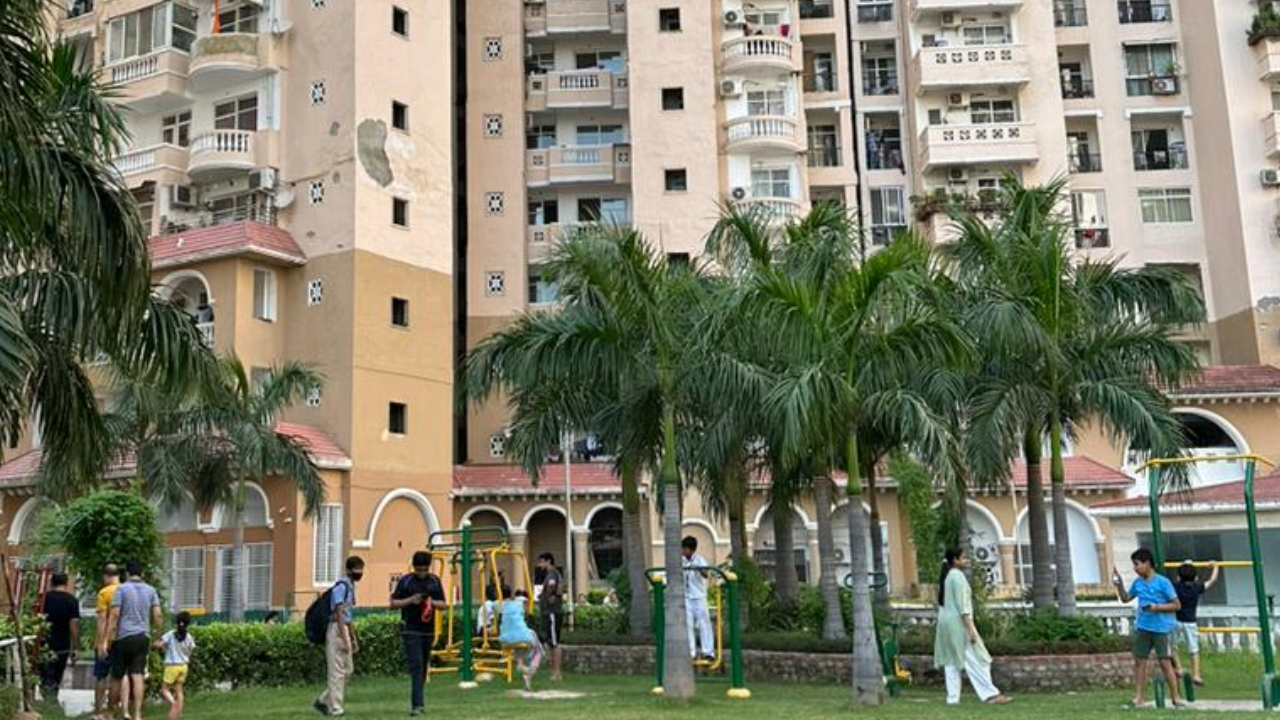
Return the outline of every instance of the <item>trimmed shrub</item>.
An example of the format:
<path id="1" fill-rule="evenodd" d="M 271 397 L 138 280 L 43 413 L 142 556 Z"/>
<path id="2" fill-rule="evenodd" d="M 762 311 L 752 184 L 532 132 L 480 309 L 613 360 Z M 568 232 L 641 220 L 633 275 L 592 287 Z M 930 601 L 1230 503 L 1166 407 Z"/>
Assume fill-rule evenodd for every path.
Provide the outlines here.
<path id="1" fill-rule="evenodd" d="M 574 608 L 574 628 L 586 632 L 599 633 L 624 634 L 627 629 L 627 619 L 625 609 L 619 606 L 595 605 L 579 605 Z"/>
<path id="2" fill-rule="evenodd" d="M 1050 643 L 1069 642 L 1092 643 L 1111 636 L 1101 618 L 1084 615 L 1072 617 L 1063 617 L 1053 610 L 1041 610 L 1016 617 L 1009 631 L 1009 639 L 1015 641 Z"/>
<path id="3" fill-rule="evenodd" d="M 0 686 L 0 720 L 13 720 L 21 708 L 21 692 L 17 687 L 8 685 Z"/>

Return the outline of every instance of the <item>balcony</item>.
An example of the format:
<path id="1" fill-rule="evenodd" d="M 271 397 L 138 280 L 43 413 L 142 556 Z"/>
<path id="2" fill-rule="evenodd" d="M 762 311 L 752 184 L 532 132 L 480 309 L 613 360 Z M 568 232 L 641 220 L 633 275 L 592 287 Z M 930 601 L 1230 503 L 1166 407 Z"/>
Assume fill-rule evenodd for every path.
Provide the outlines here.
<path id="1" fill-rule="evenodd" d="M 1280 80 L 1280 37 L 1266 37 L 1259 40 L 1254 46 L 1254 50 L 1258 57 L 1260 79 L 1267 81 L 1273 81 Z"/>
<path id="2" fill-rule="evenodd" d="M 265 144 L 256 131 L 242 130 L 215 130 L 197 134 L 192 138 L 188 173 L 193 181 L 204 182 L 221 180 L 269 164 L 263 154 Z"/>
<path id="3" fill-rule="evenodd" d="M 1074 232 L 1076 248 L 1085 250 L 1096 249 L 1106 249 L 1111 247 L 1109 233 L 1109 229 L 1102 227 L 1090 227 L 1088 228 L 1076 228 Z"/>
<path id="4" fill-rule="evenodd" d="M 1280 157 L 1280 111 L 1271 113 L 1263 118 L 1264 133 L 1266 140 L 1266 150 L 1269 157 Z"/>
<path id="5" fill-rule="evenodd" d="M 530 187 L 586 183 L 618 183 L 625 184 L 630 182 L 630 144 L 611 145 L 565 147 L 525 150 L 525 170 L 527 183 Z"/>
<path id="6" fill-rule="evenodd" d="M 533 1 L 525 0 L 525 33 L 530 36 L 539 36 L 602 33 L 626 34 L 626 8 L 624 0 L 567 0 Z"/>
<path id="7" fill-rule="evenodd" d="M 746 116 L 725 121 L 726 149 L 731 152 L 749 152 L 753 150 L 775 150 L 785 152 L 798 152 L 801 148 L 797 133 L 796 121 L 792 118 L 781 116 Z"/>
<path id="8" fill-rule="evenodd" d="M 159 185 L 181 184 L 186 174 L 189 154 L 186 148 L 168 144 L 161 144 L 128 151 L 111 160 L 115 170 L 125 181 L 129 187 L 138 187 L 145 183 L 149 182 Z"/>
<path id="9" fill-rule="evenodd" d="M 982 46 L 967 46 L 922 48 L 914 57 L 915 72 L 922 89 L 940 89 L 971 86 L 1018 85 L 1028 82 L 1030 78 L 1030 67 L 1027 47 L 1020 45 L 986 45 Z"/>
<path id="10" fill-rule="evenodd" d="M 986 11 L 997 12 L 1014 10 L 1022 6 L 1022 0 L 912 0 L 912 12 L 917 15 L 928 13 L 976 11 Z"/>
<path id="11" fill-rule="evenodd" d="M 985 164 L 1025 164 L 1037 162 L 1039 158 L 1035 124 L 1027 122 L 1012 122 L 963 125 L 935 125 L 927 127 L 920 135 L 923 165 L 925 170 L 953 165 Z"/>
<path id="12" fill-rule="evenodd" d="M 751 211 L 756 208 L 770 216 L 775 222 L 785 222 L 800 215 L 802 208 L 800 201 L 796 199 L 783 197 L 751 197 L 740 200 L 733 201 L 734 206 L 744 211 Z"/>
<path id="13" fill-rule="evenodd" d="M 864 24 L 890 22 L 893 20 L 893 5 L 890 3 L 877 3 L 873 4 L 861 3 L 857 6 L 857 18 L 858 22 Z"/>
<path id="14" fill-rule="evenodd" d="M 1055 3 L 1053 11 L 1055 26 L 1059 28 L 1080 27 L 1087 26 L 1088 22 L 1087 11 L 1082 0 L 1077 4 L 1069 4 Z"/>
<path id="15" fill-rule="evenodd" d="M 1101 153 L 1083 153 L 1073 152 L 1068 155 L 1068 169 L 1070 174 L 1093 173 L 1102 172 Z"/>
<path id="16" fill-rule="evenodd" d="M 1120 0 L 1117 4 L 1119 23 L 1124 24 L 1171 22 L 1173 18 L 1171 3 L 1166 0 Z"/>
<path id="17" fill-rule="evenodd" d="M 1134 171 L 1184 170 L 1189 168 L 1189 160 L 1185 148 L 1171 148 L 1163 150 L 1149 150 L 1145 152 L 1133 152 Z"/>
<path id="18" fill-rule="evenodd" d="M 245 81 L 261 75 L 270 67 L 271 37 L 257 33 L 222 33 L 199 37 L 192 47 L 189 71 L 189 79 L 193 89 L 202 90 L 221 85 Z"/>
<path id="19" fill-rule="evenodd" d="M 1067 100 L 1074 99 L 1086 99 L 1094 97 L 1094 87 L 1092 79 L 1086 78 L 1079 76 L 1073 76 L 1069 77 L 1063 77 L 1061 80 L 1062 98 Z"/>
<path id="20" fill-rule="evenodd" d="M 143 113 L 151 113 L 175 107 L 187 101 L 188 54 L 167 47 L 148 54 L 113 62 L 104 69 L 111 83 L 119 87 L 115 102 Z"/>
<path id="21" fill-rule="evenodd" d="M 802 20 L 821 19 L 830 19 L 834 17 L 834 6 L 832 0 L 800 0 L 800 16 Z"/>
<path id="22" fill-rule="evenodd" d="M 788 72 L 795 69 L 794 44 L 789 38 L 778 36 L 754 36 L 730 39 L 724 42 L 722 47 L 724 60 L 723 72 L 727 74 L 748 72 L 758 70 L 765 71 Z"/>
<path id="23" fill-rule="evenodd" d="M 602 108 L 625 109 L 628 105 L 628 76 L 624 73 L 616 73 L 601 69 L 558 71 L 542 74 L 528 75 L 526 82 L 527 110 L 533 112 L 554 109 L 577 108 Z"/>

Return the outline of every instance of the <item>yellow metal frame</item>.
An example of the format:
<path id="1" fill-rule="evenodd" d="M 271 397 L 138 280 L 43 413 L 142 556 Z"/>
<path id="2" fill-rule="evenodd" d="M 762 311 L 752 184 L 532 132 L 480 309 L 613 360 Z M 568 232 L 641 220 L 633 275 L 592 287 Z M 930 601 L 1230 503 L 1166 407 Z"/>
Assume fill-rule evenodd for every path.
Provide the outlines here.
<path id="1" fill-rule="evenodd" d="M 1153 459 L 1148 461 L 1135 470 L 1139 472 L 1148 468 L 1169 465 L 1187 464 L 1215 462 L 1228 462 L 1250 460 L 1273 468 L 1278 467 L 1276 463 L 1263 456 L 1254 454 L 1233 454 L 1220 456 L 1193 456 L 1182 458 L 1173 458 Z"/>
<path id="2" fill-rule="evenodd" d="M 708 609 L 714 612 L 714 635 L 715 653 L 712 660 L 695 659 L 694 664 L 696 668 L 703 669 L 709 672 L 717 672 L 724 666 L 723 639 L 723 587 L 721 582 L 716 581 L 711 587 L 713 591 L 714 602 Z"/>
<path id="3" fill-rule="evenodd" d="M 1208 568 L 1215 565 L 1220 568 L 1251 568 L 1253 565 L 1252 561 L 1223 561 L 1219 562 L 1201 561 L 1193 561 L 1189 564 L 1196 568 Z M 1163 563 L 1165 568 L 1177 568 L 1189 563 L 1184 562 L 1171 561 Z"/>
<path id="4" fill-rule="evenodd" d="M 1205 627 L 1197 629 L 1200 634 L 1258 634 L 1261 632 L 1260 628 L 1254 627 Z"/>

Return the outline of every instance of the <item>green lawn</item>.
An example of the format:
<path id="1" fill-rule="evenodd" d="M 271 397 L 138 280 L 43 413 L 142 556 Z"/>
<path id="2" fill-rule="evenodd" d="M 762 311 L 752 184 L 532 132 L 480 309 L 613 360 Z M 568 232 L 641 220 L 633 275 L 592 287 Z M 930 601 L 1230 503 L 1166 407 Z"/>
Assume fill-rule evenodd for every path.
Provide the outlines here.
<path id="1" fill-rule="evenodd" d="M 749 684 L 754 698 L 742 702 L 724 699 L 725 681 L 712 678 L 700 684 L 698 699 L 683 705 L 649 697 L 650 680 L 642 678 L 572 676 L 554 689 L 585 694 L 577 699 L 545 700 L 522 698 L 500 683 L 488 683 L 475 690 L 461 691 L 450 676 L 436 676 L 427 689 L 428 718 L 571 720 L 575 718 L 732 718 L 736 720 L 805 720 L 852 715 L 882 718 L 1005 718 L 1009 720 L 1059 718 L 1115 718 L 1129 694 L 1126 690 L 1081 694 L 1021 694 L 1007 707 L 980 706 L 966 688 L 965 702 L 958 708 L 945 707 L 942 688 L 918 688 L 874 711 L 859 711 L 849 705 L 847 689 L 841 685 Z M 229 720 L 318 717 L 309 707 L 319 687 L 203 693 L 190 699 L 186 716 L 191 720 Z M 347 708 L 351 718 L 395 718 L 407 716 L 408 696 L 407 681 L 356 678 L 349 690 Z M 1260 663 L 1255 656 L 1209 656 L 1205 674 L 1210 684 L 1201 697 L 1254 700 Z M 1143 717 L 1165 716 L 1222 718 L 1257 717 L 1255 713 L 1146 710 L 1132 713 Z M 148 710 L 148 718 L 163 718 L 159 707 Z M 535 689 L 549 689 L 543 676 Z"/>

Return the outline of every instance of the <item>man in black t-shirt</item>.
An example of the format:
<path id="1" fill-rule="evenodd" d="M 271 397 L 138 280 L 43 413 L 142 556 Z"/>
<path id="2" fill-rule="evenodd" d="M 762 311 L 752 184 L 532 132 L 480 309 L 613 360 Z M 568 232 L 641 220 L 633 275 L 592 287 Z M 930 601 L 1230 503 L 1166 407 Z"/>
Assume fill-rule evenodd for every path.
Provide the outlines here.
<path id="1" fill-rule="evenodd" d="M 80 609 L 78 600 L 71 593 L 67 592 L 68 576 L 60 572 L 51 576 L 51 588 L 44 597 L 43 613 L 48 624 L 46 659 L 40 665 L 41 684 L 43 696 L 46 700 L 56 702 L 68 661 L 74 663 L 79 640 L 79 627 Z"/>
<path id="2" fill-rule="evenodd" d="M 446 608 L 445 595 L 439 579 L 430 572 L 431 554 L 425 551 L 414 552 L 412 562 L 413 572 L 401 577 L 397 583 L 390 600 L 391 607 L 401 610 L 401 627 L 402 641 L 411 682 L 411 716 L 422 715 L 424 708 L 423 686 L 434 638 L 434 611 Z"/>
<path id="3" fill-rule="evenodd" d="M 542 590 L 539 599 L 539 612 L 542 628 L 542 640 L 549 650 L 551 670 L 550 681 L 555 682 L 561 681 L 561 665 L 562 651 L 559 645 L 563 626 L 564 597 L 565 589 L 563 576 L 555 565 L 554 556 L 550 553 L 543 553 L 538 557 L 537 566 L 543 574 Z"/>

